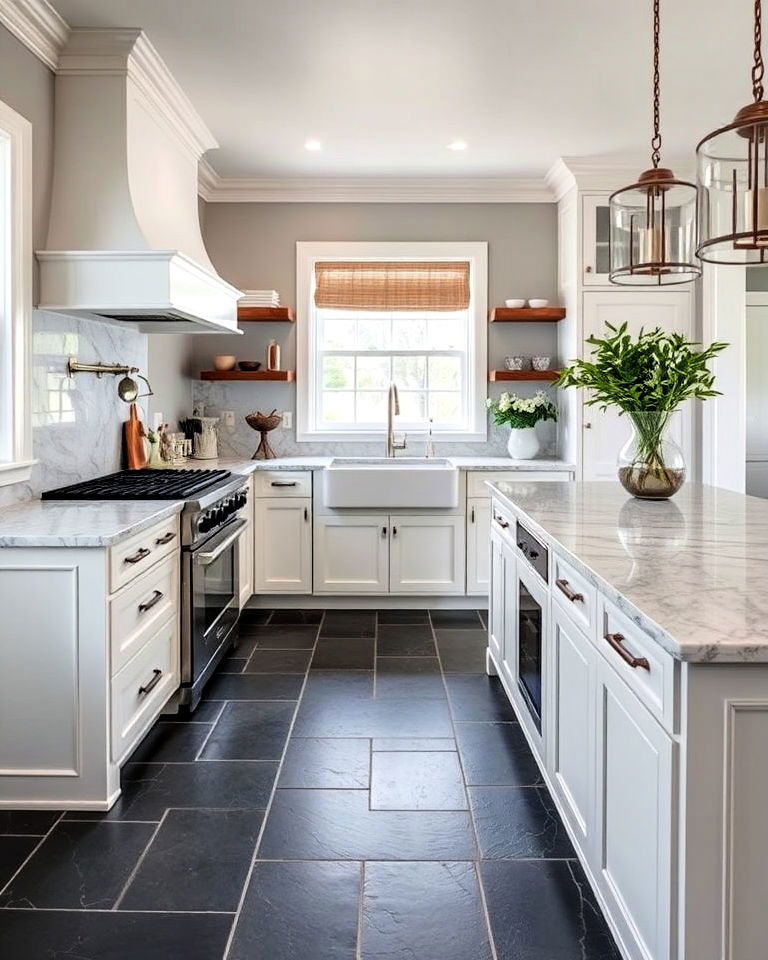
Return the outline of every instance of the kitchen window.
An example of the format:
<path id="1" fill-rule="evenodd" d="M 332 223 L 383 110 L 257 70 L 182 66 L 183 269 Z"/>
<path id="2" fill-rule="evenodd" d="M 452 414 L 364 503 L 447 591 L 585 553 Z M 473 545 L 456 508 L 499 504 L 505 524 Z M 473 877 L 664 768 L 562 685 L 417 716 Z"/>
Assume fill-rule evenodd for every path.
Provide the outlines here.
<path id="1" fill-rule="evenodd" d="M 487 244 L 481 243 L 298 243 L 297 247 L 298 327 L 297 385 L 298 401 L 297 434 L 298 440 L 380 440 L 386 427 L 388 385 L 395 382 L 401 403 L 396 429 L 424 436 L 430 425 L 437 440 L 486 440 L 486 304 Z"/>
<path id="2" fill-rule="evenodd" d="M 30 345 L 32 298 L 32 125 L 0 100 L 0 486 L 27 480 L 33 464 L 29 391 L 31 355 Z"/>

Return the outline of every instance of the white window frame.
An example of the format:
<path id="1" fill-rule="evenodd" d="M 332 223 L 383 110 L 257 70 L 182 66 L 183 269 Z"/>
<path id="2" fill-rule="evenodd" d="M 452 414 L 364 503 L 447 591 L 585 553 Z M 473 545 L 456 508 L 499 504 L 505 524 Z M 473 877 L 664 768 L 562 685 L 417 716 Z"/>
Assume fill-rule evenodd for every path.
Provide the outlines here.
<path id="1" fill-rule="evenodd" d="M 440 442 L 487 442 L 488 431 L 485 401 L 487 394 L 487 272 L 488 244 L 484 242 L 337 242 L 301 241 L 296 243 L 297 327 L 297 442 L 361 442 L 382 440 L 385 432 L 384 426 L 378 431 L 348 429 L 336 431 L 314 429 L 310 405 L 315 394 L 316 350 L 314 325 L 311 321 L 314 305 L 312 301 L 315 263 L 325 260 L 368 260 L 385 261 L 408 260 L 469 261 L 471 300 L 467 395 L 469 410 L 469 425 L 467 430 L 459 432 L 435 432 L 435 439 Z"/>
<path id="2" fill-rule="evenodd" d="M 0 288 L 7 295 L 0 316 L 0 406 L 11 412 L 6 421 L 10 436 L 10 458 L 0 459 L 0 487 L 29 480 L 34 462 L 32 455 L 31 388 L 31 328 L 33 285 L 32 186 L 32 126 L 30 122 L 0 100 L 0 140 L 8 153 L 10 167 L 7 200 L 10 213 L 8 231 L 4 240 L 8 253 L 7 275 Z M 5 189 L 5 184 L 0 183 L 0 189 Z M 9 438 L 3 437 L 4 446 Z"/>

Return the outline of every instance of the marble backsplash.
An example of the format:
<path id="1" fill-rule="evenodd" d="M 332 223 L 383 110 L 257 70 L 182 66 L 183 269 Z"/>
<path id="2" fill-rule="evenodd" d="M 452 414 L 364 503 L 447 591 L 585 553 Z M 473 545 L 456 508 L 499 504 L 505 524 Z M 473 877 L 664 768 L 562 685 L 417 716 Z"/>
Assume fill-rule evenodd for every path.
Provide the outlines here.
<path id="1" fill-rule="evenodd" d="M 93 374 L 79 374 L 70 379 L 66 373 L 67 360 L 71 356 L 82 362 L 120 363 L 138 367 L 147 374 L 147 336 L 127 327 L 76 319 L 36 310 L 33 317 L 32 378 L 33 453 L 37 461 L 30 482 L 0 487 L 0 507 L 38 496 L 44 490 L 120 470 L 122 422 L 128 418 L 128 406 L 117 395 L 118 378 L 111 375 L 100 378 Z M 146 423 L 148 411 L 140 406 L 142 418 Z"/>

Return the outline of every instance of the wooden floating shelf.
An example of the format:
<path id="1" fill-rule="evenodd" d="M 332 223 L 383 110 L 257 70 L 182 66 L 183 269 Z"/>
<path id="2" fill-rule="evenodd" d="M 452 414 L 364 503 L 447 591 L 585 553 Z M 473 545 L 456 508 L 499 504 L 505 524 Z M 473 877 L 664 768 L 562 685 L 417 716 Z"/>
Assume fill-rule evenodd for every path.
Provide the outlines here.
<path id="1" fill-rule="evenodd" d="M 289 307 L 267 307 L 239 306 L 237 312 L 237 318 L 239 322 L 294 322 L 295 319 L 293 309 Z"/>
<path id="2" fill-rule="evenodd" d="M 285 382 L 293 382 L 295 377 L 295 371 L 242 371 L 238 370 L 222 371 L 201 371 L 200 380 L 217 381 L 262 381 Z"/>
<path id="3" fill-rule="evenodd" d="M 495 307 L 490 310 L 489 322 L 558 322 L 566 316 L 565 308 L 558 307 L 533 308 L 529 307 L 519 308 Z"/>
<path id="4" fill-rule="evenodd" d="M 491 370 L 489 373 L 489 381 L 493 382 L 500 381 L 551 381 L 557 379 L 561 372 L 557 370 L 548 370 L 544 371 L 528 370 L 513 371 L 504 369 L 505 370 Z"/>

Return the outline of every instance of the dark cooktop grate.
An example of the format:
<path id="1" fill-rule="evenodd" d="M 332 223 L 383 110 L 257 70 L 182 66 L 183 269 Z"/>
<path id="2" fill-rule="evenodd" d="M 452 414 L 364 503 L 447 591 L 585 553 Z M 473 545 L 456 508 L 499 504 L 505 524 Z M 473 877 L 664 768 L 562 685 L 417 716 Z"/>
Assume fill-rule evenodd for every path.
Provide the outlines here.
<path id="1" fill-rule="evenodd" d="M 174 500 L 188 498 L 231 477 L 231 472 L 224 470 L 206 470 L 143 469 L 121 472 L 60 488 L 47 491 L 42 494 L 42 499 L 73 500 L 141 500 L 162 499 Z"/>

